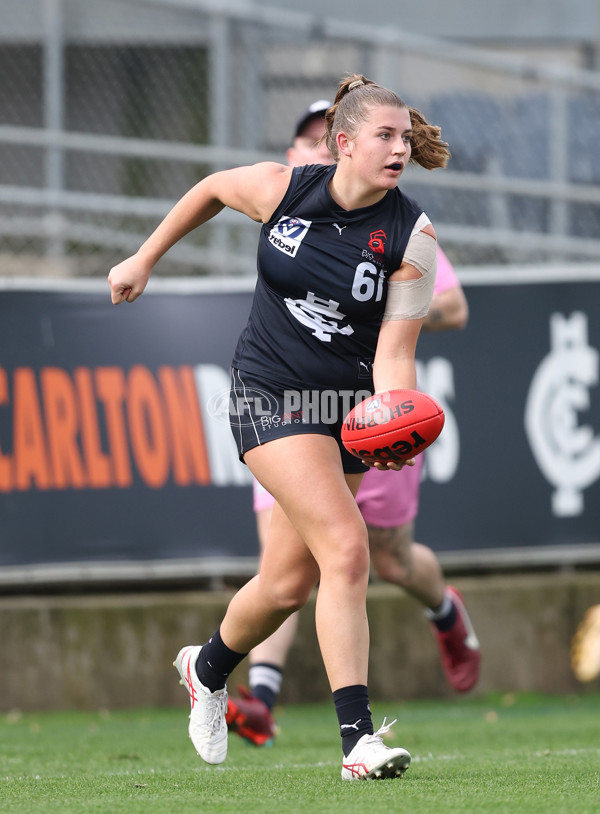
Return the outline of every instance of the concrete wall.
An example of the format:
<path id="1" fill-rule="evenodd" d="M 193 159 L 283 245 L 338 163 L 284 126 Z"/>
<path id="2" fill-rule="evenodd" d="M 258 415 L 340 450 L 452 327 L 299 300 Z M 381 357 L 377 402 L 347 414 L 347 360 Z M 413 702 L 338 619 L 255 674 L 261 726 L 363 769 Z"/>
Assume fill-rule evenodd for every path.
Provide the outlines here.
<path id="1" fill-rule="evenodd" d="M 90 709 L 186 705 L 186 698 L 171 664 L 181 645 L 203 642 L 217 627 L 231 594 L 221 593 L 164 592 L 151 594 L 50 597 L 5 597 L 0 599 L 0 711 L 72 708 Z M 463 592 L 483 647 L 482 677 L 476 693 L 528 691 L 567 693 L 582 689 L 571 673 L 568 657 L 571 637 L 588 606 L 600 602 L 600 572 L 462 578 L 454 582 Z M 418 604 L 390 586 L 371 585 L 369 600 L 372 648 L 370 687 L 372 700 L 452 696 L 441 672 L 436 645 Z M 314 632 L 314 602 L 303 612 L 299 635 L 289 657 L 281 703 L 326 700 L 330 695 Z M 231 678 L 230 690 L 246 680 L 246 668 L 242 665 Z"/>

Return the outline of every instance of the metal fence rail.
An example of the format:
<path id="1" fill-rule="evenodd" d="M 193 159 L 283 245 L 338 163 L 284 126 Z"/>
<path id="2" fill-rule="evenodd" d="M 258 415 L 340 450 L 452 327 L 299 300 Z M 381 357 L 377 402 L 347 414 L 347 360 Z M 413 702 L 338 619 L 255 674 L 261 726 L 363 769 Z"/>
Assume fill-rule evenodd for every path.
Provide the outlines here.
<path id="1" fill-rule="evenodd" d="M 600 159 L 596 147 L 600 121 L 600 75 L 562 65 L 547 65 L 407 33 L 393 26 L 378 27 L 227 0 L 118 0 L 5 0 L 0 9 L 0 258 L 11 272 L 27 274 L 45 257 L 53 273 L 103 274 L 124 252 L 135 248 L 179 196 L 201 176 L 217 169 L 267 159 L 283 160 L 297 113 L 316 98 L 332 98 L 340 75 L 360 71 L 393 88 L 441 127 L 454 155 L 448 171 L 428 173 L 418 168 L 407 170 L 401 186 L 423 204 L 451 258 L 458 266 L 600 259 Z M 254 274 L 255 225 L 232 213 L 222 213 L 214 222 L 190 236 L 161 262 L 160 274 Z"/>

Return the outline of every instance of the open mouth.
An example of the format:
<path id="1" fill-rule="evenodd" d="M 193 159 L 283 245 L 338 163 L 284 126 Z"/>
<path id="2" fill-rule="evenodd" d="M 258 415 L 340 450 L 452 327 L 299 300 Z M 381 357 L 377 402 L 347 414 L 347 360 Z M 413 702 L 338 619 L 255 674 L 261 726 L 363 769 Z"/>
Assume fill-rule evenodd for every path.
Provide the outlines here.
<path id="1" fill-rule="evenodd" d="M 403 168 L 403 164 L 401 163 L 394 163 L 392 164 L 387 166 L 386 168 L 398 172 L 402 170 Z"/>

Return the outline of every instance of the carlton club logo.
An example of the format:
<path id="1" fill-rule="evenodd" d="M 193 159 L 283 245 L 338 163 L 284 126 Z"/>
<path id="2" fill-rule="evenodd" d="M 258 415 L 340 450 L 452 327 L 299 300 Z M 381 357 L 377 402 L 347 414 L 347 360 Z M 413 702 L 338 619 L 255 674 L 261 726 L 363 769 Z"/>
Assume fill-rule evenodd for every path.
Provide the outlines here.
<path id="1" fill-rule="evenodd" d="M 555 489 L 552 498 L 552 508 L 554 515 L 561 517 L 575 516 L 583 513 L 583 491 L 600 477 L 600 428 L 584 423 L 586 411 L 590 409 L 590 389 L 598 385 L 599 367 L 599 352 L 588 344 L 587 316 L 579 311 L 567 318 L 555 312 L 550 318 L 550 352 L 540 364 L 532 380 L 525 409 L 525 428 L 533 454 L 544 476 Z"/>
<path id="2" fill-rule="evenodd" d="M 385 248 L 384 243 L 387 239 L 387 235 L 383 230 L 379 229 L 371 233 L 368 245 L 371 250 L 376 253 L 383 254 Z"/>

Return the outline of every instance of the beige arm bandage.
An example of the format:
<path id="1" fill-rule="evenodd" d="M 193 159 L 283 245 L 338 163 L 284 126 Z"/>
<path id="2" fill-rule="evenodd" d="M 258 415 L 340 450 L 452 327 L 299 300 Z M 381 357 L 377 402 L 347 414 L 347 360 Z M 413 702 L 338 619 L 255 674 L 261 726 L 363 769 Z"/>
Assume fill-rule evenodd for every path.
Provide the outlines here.
<path id="1" fill-rule="evenodd" d="M 422 276 L 416 279 L 399 281 L 395 280 L 388 282 L 386 303 L 383 320 L 392 320 L 415 319 L 426 317 L 433 295 L 437 266 L 437 241 L 431 235 L 419 231 L 413 233 L 409 240 L 404 254 L 403 261 L 417 268 Z"/>

